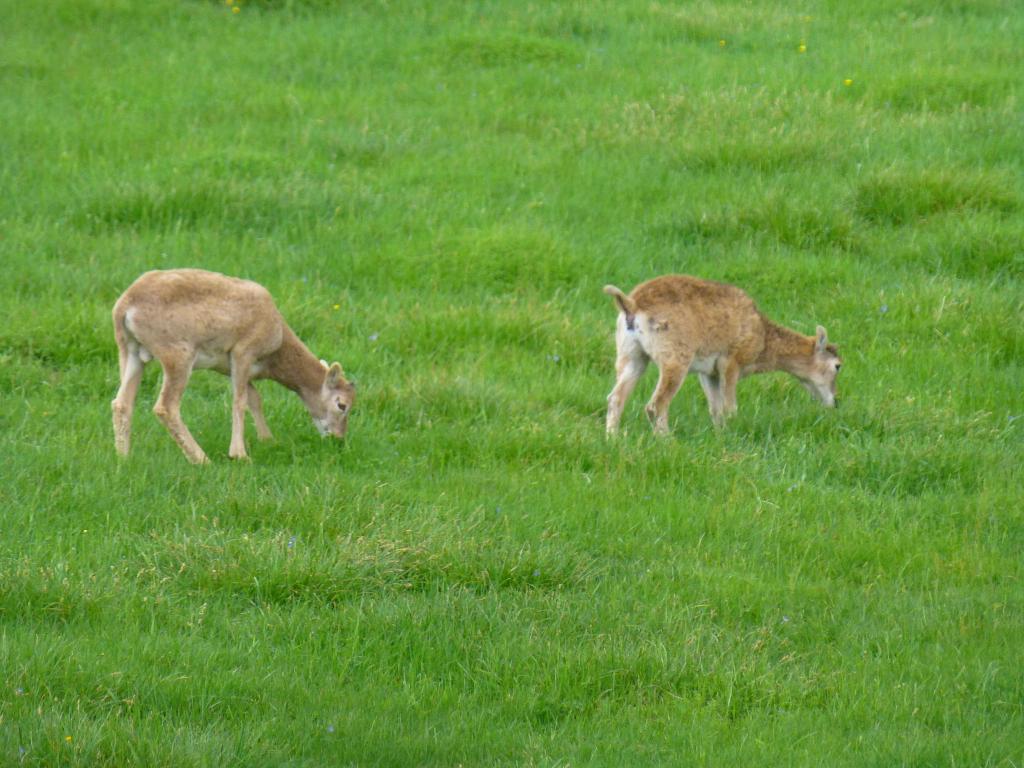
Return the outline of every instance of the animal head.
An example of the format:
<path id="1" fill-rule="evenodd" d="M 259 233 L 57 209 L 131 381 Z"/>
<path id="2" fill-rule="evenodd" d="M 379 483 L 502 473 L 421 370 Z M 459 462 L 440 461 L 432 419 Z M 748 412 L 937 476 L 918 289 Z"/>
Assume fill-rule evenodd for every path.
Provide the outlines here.
<path id="1" fill-rule="evenodd" d="M 828 342 L 827 335 L 825 328 L 819 325 L 816 330 L 812 354 L 799 376 L 801 382 L 808 391 L 826 407 L 833 407 L 837 406 L 836 379 L 842 363 L 836 346 Z"/>
<path id="2" fill-rule="evenodd" d="M 344 438 L 348 424 L 348 417 L 355 400 L 356 393 L 354 384 L 346 380 L 340 364 L 335 362 L 328 366 L 325 361 L 321 361 L 324 368 L 324 379 L 318 395 L 308 407 L 316 427 L 321 436 L 330 435 L 339 438 Z"/>

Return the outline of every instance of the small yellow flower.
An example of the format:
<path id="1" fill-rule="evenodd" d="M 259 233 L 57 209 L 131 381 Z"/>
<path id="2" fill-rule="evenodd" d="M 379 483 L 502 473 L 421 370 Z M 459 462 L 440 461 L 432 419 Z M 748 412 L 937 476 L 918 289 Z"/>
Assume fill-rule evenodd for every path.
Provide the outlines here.
<path id="1" fill-rule="evenodd" d="M 798 52 L 800 53 L 804 53 L 807 51 L 807 47 L 805 43 L 801 42 L 798 47 Z"/>
<path id="2" fill-rule="evenodd" d="M 846 86 L 850 86 L 853 84 L 853 80 L 849 78 L 847 78 L 843 80 L 843 85 Z"/>
<path id="3" fill-rule="evenodd" d="M 726 45 L 726 40 L 724 39 L 720 39 L 718 42 L 719 46 L 721 47 L 725 47 Z"/>
<path id="4" fill-rule="evenodd" d="M 240 13 L 241 8 L 237 6 L 233 6 L 232 8 L 232 12 L 236 14 L 239 13 Z"/>
<path id="5" fill-rule="evenodd" d="M 70 743 L 72 742 L 72 736 L 70 735 L 66 735 L 65 738 L 65 742 Z"/>
<path id="6" fill-rule="evenodd" d="M 334 310 L 339 310 L 340 308 L 340 304 L 334 304 L 333 307 Z"/>

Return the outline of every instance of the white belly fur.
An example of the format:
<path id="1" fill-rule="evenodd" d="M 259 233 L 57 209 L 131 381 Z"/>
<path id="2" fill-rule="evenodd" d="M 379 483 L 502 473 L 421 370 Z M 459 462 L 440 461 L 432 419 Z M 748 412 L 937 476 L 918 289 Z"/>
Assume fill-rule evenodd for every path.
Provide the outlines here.
<path id="1" fill-rule="evenodd" d="M 197 369 L 212 369 L 225 374 L 230 374 L 231 370 L 230 353 L 223 351 L 213 351 L 197 349 L 196 358 L 192 368 Z M 263 370 L 263 365 L 258 361 L 251 365 L 249 373 L 250 377 L 258 376 Z"/>
<path id="2" fill-rule="evenodd" d="M 689 371 L 698 373 L 711 374 L 715 372 L 715 368 L 717 361 L 717 356 L 711 357 L 695 357 L 690 364 Z"/>
<path id="3" fill-rule="evenodd" d="M 228 352 L 220 351 L 210 351 L 200 349 L 196 351 L 196 357 L 193 366 L 196 369 L 215 369 L 221 371 L 230 371 L 230 362 Z"/>

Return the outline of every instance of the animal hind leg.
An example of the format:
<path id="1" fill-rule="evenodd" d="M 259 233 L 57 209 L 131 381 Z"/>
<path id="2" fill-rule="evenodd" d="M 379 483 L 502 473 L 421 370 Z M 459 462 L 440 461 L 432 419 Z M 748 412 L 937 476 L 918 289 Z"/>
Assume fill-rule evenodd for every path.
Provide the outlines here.
<path id="1" fill-rule="evenodd" d="M 645 409 L 647 415 L 656 434 L 664 435 L 669 433 L 668 420 L 668 414 L 670 403 L 684 381 L 691 360 L 676 359 L 660 363 L 659 379 L 654 392 Z"/>
<path id="2" fill-rule="evenodd" d="M 138 354 L 137 350 L 119 349 L 121 378 L 119 389 L 112 403 L 114 437 L 116 452 L 123 456 L 128 456 L 130 449 L 131 427 L 134 404 L 144 368 L 144 364 Z"/>
<path id="3" fill-rule="evenodd" d="M 630 358 L 622 365 L 617 367 L 619 371 L 616 383 L 608 398 L 608 408 L 606 418 L 606 430 L 607 434 L 613 434 L 617 431 L 625 404 L 648 365 L 649 360 L 645 358 Z"/>
<path id="4" fill-rule="evenodd" d="M 162 387 L 153 410 L 155 414 L 168 430 L 191 463 L 208 463 L 208 457 L 195 440 L 181 418 L 180 411 L 180 402 L 191 373 L 194 355 L 174 353 L 163 356 L 160 360 L 164 374 Z"/>
<path id="5" fill-rule="evenodd" d="M 617 340 L 618 355 L 616 361 L 616 384 L 607 399 L 608 405 L 606 420 L 606 433 L 610 435 L 617 431 L 625 403 L 648 365 L 650 359 L 636 340 L 629 335 L 623 324 L 620 324 Z"/>

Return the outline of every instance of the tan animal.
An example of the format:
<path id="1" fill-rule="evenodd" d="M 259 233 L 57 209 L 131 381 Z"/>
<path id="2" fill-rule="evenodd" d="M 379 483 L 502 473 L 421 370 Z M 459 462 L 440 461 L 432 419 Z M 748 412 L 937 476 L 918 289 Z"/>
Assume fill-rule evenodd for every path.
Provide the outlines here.
<path id="1" fill-rule="evenodd" d="M 617 430 L 625 403 L 651 359 L 659 367 L 659 380 L 645 411 L 657 434 L 668 433 L 668 407 L 689 371 L 698 372 L 714 424 L 721 427 L 726 416 L 736 412 L 736 382 L 746 375 L 779 369 L 795 376 L 812 395 L 828 407 L 836 406 L 836 377 L 842 363 L 835 346 L 828 343 L 825 329 L 819 325 L 811 338 L 769 321 L 745 292 L 735 286 L 681 275 L 661 276 L 637 286 L 629 295 L 608 284 L 603 291 L 613 297 L 620 311 L 617 323 L 617 381 L 608 398 L 606 429 L 610 435 Z"/>
<path id="2" fill-rule="evenodd" d="M 245 409 L 251 410 L 259 439 L 272 438 L 262 411 L 262 399 L 251 382 L 255 379 L 271 378 L 295 392 L 303 401 L 321 435 L 344 437 L 355 396 L 355 386 L 346 380 L 338 362 L 329 366 L 315 357 L 287 325 L 267 290 L 256 283 L 202 270 L 178 269 L 143 273 L 120 297 L 113 308 L 114 332 L 119 351 L 120 387 L 112 404 L 116 451 L 125 456 L 129 451 L 133 407 L 145 364 L 156 357 L 163 369 L 163 383 L 153 411 L 192 463 L 206 463 L 207 457 L 180 417 L 180 402 L 193 368 L 211 368 L 232 378 L 233 393 L 232 430 L 229 457 L 247 459 L 244 437 Z"/>

